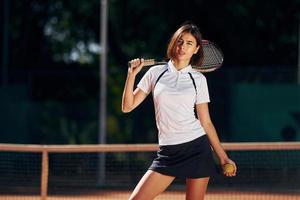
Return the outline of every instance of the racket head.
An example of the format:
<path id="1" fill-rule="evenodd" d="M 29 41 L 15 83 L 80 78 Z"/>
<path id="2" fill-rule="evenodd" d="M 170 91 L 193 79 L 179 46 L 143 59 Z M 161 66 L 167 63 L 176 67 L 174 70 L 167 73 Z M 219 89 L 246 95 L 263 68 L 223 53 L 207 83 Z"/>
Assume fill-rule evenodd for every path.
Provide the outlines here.
<path id="1" fill-rule="evenodd" d="M 221 49 L 214 43 L 210 41 L 206 40 L 202 40 L 203 49 L 204 57 L 203 63 L 199 66 L 192 66 L 194 70 L 198 71 L 203 73 L 210 72 L 214 71 L 222 66 L 224 59 L 224 55 Z"/>

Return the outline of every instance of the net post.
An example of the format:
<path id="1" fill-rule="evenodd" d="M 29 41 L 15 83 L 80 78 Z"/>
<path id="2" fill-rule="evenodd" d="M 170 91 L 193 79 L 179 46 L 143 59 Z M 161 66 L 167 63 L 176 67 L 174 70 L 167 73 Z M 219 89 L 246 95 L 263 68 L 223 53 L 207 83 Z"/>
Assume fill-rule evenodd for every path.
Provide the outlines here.
<path id="1" fill-rule="evenodd" d="M 41 173 L 41 200 L 46 200 L 47 196 L 48 186 L 48 173 L 49 161 L 48 154 L 47 150 L 43 150 L 42 153 L 42 164 L 41 168 L 42 166 Z"/>

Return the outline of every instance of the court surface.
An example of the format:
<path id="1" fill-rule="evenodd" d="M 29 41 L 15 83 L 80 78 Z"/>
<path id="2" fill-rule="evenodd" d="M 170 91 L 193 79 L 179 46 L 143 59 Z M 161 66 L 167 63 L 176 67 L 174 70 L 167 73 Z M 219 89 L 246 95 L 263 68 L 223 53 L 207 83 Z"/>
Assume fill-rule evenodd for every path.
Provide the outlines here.
<path id="1" fill-rule="evenodd" d="M 238 193 L 234 192 L 218 192 L 216 193 L 208 193 L 205 198 L 205 200 L 241 200 L 239 199 L 248 200 L 264 200 L 268 199 L 277 200 L 300 200 L 300 194 L 279 194 L 265 193 L 243 192 Z M 113 200 L 127 200 L 131 192 L 127 191 L 120 191 L 112 190 L 114 191 L 96 192 L 90 192 L 89 194 L 65 195 L 50 195 L 46 198 L 49 200 L 81 200 L 85 199 L 86 200 L 90 199 Z M 167 200 L 165 199 L 174 200 L 182 200 L 186 198 L 184 192 L 175 192 L 165 192 L 154 199 L 157 200 Z M 41 196 L 35 195 L 37 196 L 31 195 L 0 195 L 0 200 L 39 200 Z"/>

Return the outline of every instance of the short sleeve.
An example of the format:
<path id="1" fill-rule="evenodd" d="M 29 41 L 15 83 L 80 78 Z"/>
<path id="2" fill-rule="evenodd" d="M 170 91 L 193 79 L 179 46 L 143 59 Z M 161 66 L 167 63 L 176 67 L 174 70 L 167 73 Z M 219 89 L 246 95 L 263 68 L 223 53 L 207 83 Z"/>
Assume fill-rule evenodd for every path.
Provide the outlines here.
<path id="1" fill-rule="evenodd" d="M 151 69 L 147 71 L 141 79 L 138 84 L 137 87 L 147 94 L 149 94 L 151 92 L 152 86 L 152 76 Z"/>
<path id="2" fill-rule="evenodd" d="M 197 84 L 197 95 L 196 104 L 198 104 L 210 102 L 210 100 L 208 88 L 207 81 L 205 77 L 205 76 L 202 75 L 200 78 L 199 82 Z"/>

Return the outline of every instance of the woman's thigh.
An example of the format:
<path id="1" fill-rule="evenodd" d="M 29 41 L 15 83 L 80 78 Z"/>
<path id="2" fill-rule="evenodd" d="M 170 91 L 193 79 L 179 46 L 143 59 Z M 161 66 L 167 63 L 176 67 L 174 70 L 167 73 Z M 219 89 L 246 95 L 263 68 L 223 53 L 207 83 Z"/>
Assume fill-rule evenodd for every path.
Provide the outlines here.
<path id="1" fill-rule="evenodd" d="M 161 193 L 171 184 L 175 177 L 164 175 L 154 171 L 148 170 L 138 183 L 131 195 L 129 199 L 132 200 L 151 200 Z"/>
<path id="2" fill-rule="evenodd" d="M 209 181 L 209 177 L 207 177 L 203 178 L 187 179 L 186 180 L 186 200 L 203 200 L 206 192 L 207 186 Z"/>

